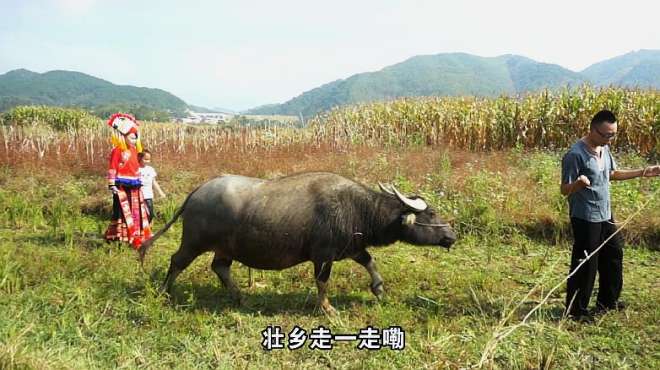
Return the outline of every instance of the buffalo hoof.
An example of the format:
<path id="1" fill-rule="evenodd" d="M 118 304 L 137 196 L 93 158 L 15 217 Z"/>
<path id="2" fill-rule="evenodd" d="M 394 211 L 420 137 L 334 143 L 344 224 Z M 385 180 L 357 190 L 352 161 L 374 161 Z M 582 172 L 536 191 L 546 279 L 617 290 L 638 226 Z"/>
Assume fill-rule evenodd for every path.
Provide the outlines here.
<path id="1" fill-rule="evenodd" d="M 158 290 L 158 294 L 160 295 L 164 295 L 165 297 L 170 298 L 171 296 L 171 292 L 166 285 L 162 285 Z"/>
<path id="2" fill-rule="evenodd" d="M 382 297 L 384 293 L 384 285 L 382 281 L 376 283 L 371 285 L 371 292 L 380 300 Z"/>
<path id="3" fill-rule="evenodd" d="M 235 303 L 237 306 L 247 308 L 249 307 L 247 301 L 243 295 L 238 294 L 236 295 L 231 295 L 232 299 Z"/>
<path id="4" fill-rule="evenodd" d="M 322 305 L 321 307 L 325 314 L 328 316 L 332 317 L 337 316 L 338 312 L 333 306 L 328 303 L 329 304 Z"/>

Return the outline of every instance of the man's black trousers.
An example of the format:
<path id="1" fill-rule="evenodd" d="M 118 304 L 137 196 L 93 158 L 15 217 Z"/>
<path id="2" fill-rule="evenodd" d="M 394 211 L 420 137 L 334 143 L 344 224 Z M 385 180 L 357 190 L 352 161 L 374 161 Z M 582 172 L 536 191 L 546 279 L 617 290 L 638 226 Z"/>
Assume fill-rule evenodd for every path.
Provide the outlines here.
<path id="1" fill-rule="evenodd" d="M 597 271 L 599 275 L 599 288 L 597 298 L 597 305 L 606 308 L 614 308 L 619 298 L 623 283 L 623 271 L 622 267 L 623 251 L 623 240 L 620 234 L 615 234 L 597 254 L 590 258 L 568 281 L 567 288 L 566 307 L 570 307 L 570 314 L 578 316 L 588 314 L 588 307 Z M 615 232 L 616 227 L 613 220 L 595 223 L 576 218 L 571 218 L 571 222 L 574 238 L 571 261 L 571 273 L 585 257 L 596 249 L 609 237 Z"/>

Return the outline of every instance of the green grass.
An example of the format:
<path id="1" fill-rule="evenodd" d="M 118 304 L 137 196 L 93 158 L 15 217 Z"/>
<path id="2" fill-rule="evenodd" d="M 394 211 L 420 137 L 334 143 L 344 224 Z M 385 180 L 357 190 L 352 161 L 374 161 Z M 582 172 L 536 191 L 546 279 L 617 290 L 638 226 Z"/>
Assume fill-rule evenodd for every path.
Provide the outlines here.
<path id="1" fill-rule="evenodd" d="M 435 170 L 422 177 L 399 171 L 392 156 L 374 164 L 382 170 L 376 176 L 394 180 L 402 188 L 417 189 L 444 213 L 451 216 L 461 236 L 452 251 L 399 244 L 371 250 L 385 282 L 386 298 L 378 302 L 368 289 L 369 277 L 363 268 L 350 260 L 334 263 L 328 297 L 341 314 L 333 318 L 324 316 L 315 305 L 316 290 L 310 263 L 282 271 L 252 271 L 253 285 L 249 286 L 248 269 L 236 262 L 231 270 L 246 299 L 246 306 L 236 305 L 210 268 L 211 254 L 200 257 L 178 277 L 171 300 L 156 293 L 180 238 L 181 223 L 176 224 L 150 251 L 143 272 L 134 251 L 124 245 L 104 244 L 98 235 L 104 230 L 109 199 L 92 176 L 63 176 L 61 182 L 44 183 L 37 174 L 14 169 L 2 172 L 0 196 L 0 319 L 0 368 L 450 368 L 474 366 L 501 320 L 530 289 L 542 282 L 542 289 L 529 298 L 506 325 L 515 325 L 567 273 L 570 249 L 566 231 L 565 205 L 556 202 L 556 154 L 509 153 L 511 166 L 496 171 L 476 166 L 465 176 L 442 155 L 436 156 Z M 644 216 L 634 221 L 626 237 L 631 241 L 625 251 L 623 299 L 630 305 L 625 311 L 607 313 L 590 325 L 561 320 L 565 288 L 560 289 L 532 318 L 529 324 L 497 344 L 489 368 L 660 368 L 659 292 L 657 280 L 658 252 L 652 248 L 659 218 L 656 199 Z M 398 324 L 406 331 L 406 350 L 363 351 L 355 348 L 356 343 L 339 343 L 330 351 L 304 349 L 263 351 L 261 331 L 269 325 L 279 325 L 287 333 L 296 325 L 308 331 L 322 325 L 336 333 L 355 334 L 368 325 L 384 328 Z M 624 214 L 658 188 L 658 182 L 631 182 L 614 185 L 615 211 Z M 185 194 L 172 192 L 168 201 L 155 204 L 168 217 Z M 537 184 L 534 209 L 528 206 L 528 195 L 520 192 L 532 183 Z M 371 165 L 367 159 L 359 164 L 346 163 L 339 173 Z M 621 162 L 635 164 L 636 156 L 625 156 Z M 176 189 L 163 175 L 162 185 Z"/>
<path id="2" fill-rule="evenodd" d="M 25 235 L 4 233 L 1 260 L 0 290 L 2 322 L 0 326 L 0 364 L 4 367 L 69 367 L 82 368 L 135 367 L 269 367 L 273 366 L 314 368 L 326 364 L 338 368 L 373 367 L 415 368 L 430 364 L 439 367 L 475 364 L 499 319 L 534 285 L 548 277 L 555 281 L 567 271 L 568 248 L 529 243 L 526 256 L 506 245 L 486 252 L 477 238 L 462 239 L 452 252 L 399 244 L 373 252 L 386 283 L 387 297 L 378 303 L 368 290 L 368 276 L 361 266 L 349 261 L 336 262 L 331 279 L 331 300 L 340 313 L 338 318 L 327 318 L 314 307 L 315 292 L 311 266 L 305 264 L 280 272 L 253 272 L 254 285 L 249 289 L 246 267 L 235 265 L 232 270 L 246 297 L 247 307 L 236 306 L 210 269 L 210 255 L 199 258 L 178 279 L 171 302 L 157 295 L 155 288 L 163 279 L 171 253 L 176 249 L 177 234 L 162 241 L 149 257 L 145 273 L 140 270 L 133 250 L 114 246 L 88 249 L 62 247 L 56 243 L 44 244 Z M 623 297 L 631 306 L 623 313 L 608 313 L 592 326 L 559 321 L 563 296 L 559 294 L 535 316 L 530 324 L 502 342 L 495 352 L 495 363 L 504 368 L 535 368 L 552 352 L 554 368 L 582 366 L 658 368 L 658 330 L 657 253 L 643 249 L 627 249 L 625 262 L 626 284 Z M 338 333 L 356 333 L 367 324 L 382 328 L 397 324 L 406 330 L 406 348 L 402 353 L 385 349 L 373 352 L 359 351 L 349 344 L 338 344 L 333 351 L 296 350 L 262 351 L 260 332 L 269 325 L 280 325 L 287 333 L 295 324 L 309 331 L 321 324 Z M 513 324 L 542 297 L 537 295 L 521 309 Z"/>

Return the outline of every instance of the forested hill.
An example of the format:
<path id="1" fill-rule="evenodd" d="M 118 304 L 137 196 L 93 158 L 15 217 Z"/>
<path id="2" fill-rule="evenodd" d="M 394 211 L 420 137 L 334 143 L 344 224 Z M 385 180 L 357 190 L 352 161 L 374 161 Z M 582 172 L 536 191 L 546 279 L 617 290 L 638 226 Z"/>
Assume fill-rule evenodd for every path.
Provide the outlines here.
<path id="1" fill-rule="evenodd" d="M 43 73 L 38 73 L 23 69 L 18 69 L 0 75 L 0 112 L 18 105 L 35 105 L 72 106 L 85 108 L 95 111 L 102 110 L 106 107 L 111 110 L 117 107 L 131 107 L 137 109 L 167 112 L 174 115 L 182 114 L 188 107 L 186 102 L 172 94 L 160 89 L 119 85 L 79 72 L 55 70 Z"/>
<path id="2" fill-rule="evenodd" d="M 274 114 L 311 116 L 321 111 L 342 105 L 410 96 L 452 96 L 461 95 L 494 96 L 502 94 L 519 94 L 545 88 L 555 88 L 590 83 L 596 85 L 610 85 L 660 88 L 660 51 L 643 50 L 595 64 L 581 72 L 574 72 L 558 65 L 538 62 L 522 56 L 506 55 L 495 57 L 482 57 L 464 53 L 450 53 L 433 55 L 417 56 L 375 72 L 360 73 L 345 79 L 337 80 L 306 92 L 282 104 L 271 104 L 249 110 L 250 114 Z"/>
<path id="3" fill-rule="evenodd" d="M 639 50 L 641 51 L 632 52 L 613 58 L 594 64 L 581 72 L 585 76 L 599 86 L 618 85 L 618 86 L 651 88 L 660 89 L 660 50 Z"/>

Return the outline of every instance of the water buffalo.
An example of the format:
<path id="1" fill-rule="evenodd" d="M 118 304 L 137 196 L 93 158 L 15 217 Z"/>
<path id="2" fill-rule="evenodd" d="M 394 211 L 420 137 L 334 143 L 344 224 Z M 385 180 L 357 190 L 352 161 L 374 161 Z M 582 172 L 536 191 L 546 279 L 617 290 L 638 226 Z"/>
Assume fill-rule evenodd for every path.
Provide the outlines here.
<path id="1" fill-rule="evenodd" d="M 365 249 L 369 246 L 385 246 L 400 240 L 413 244 L 449 247 L 457 240 L 455 233 L 421 197 L 405 197 L 395 187 L 379 184 L 382 192 L 375 191 L 353 181 L 332 173 L 303 173 L 270 180 L 231 175 L 222 176 L 209 181 L 190 193 L 172 219 L 151 239 L 145 242 L 140 250 L 141 261 L 152 244 L 183 214 L 182 242 L 179 249 L 171 258 L 171 263 L 162 289 L 169 292 L 177 276 L 200 254 L 210 251 L 215 253 L 211 267 L 232 296 L 240 301 L 240 293 L 230 274 L 230 265 L 236 260 L 252 268 L 274 270 L 281 270 L 309 260 L 313 263 L 318 291 L 318 304 L 328 315 L 335 312 L 327 297 L 326 290 L 333 261 L 350 258 L 366 268 L 371 277 L 371 292 L 379 298 L 383 293 L 383 281 L 370 254 Z"/>

